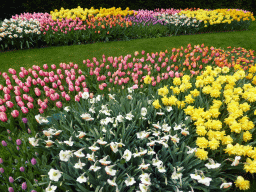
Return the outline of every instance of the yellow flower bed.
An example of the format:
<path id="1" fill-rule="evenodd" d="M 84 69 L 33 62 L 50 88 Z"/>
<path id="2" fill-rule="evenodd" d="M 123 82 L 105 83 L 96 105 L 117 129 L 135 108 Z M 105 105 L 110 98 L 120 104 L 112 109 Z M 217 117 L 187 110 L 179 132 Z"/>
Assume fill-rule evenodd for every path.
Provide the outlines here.
<path id="1" fill-rule="evenodd" d="M 212 11 L 208 11 L 200 9 L 196 11 L 182 11 L 177 14 L 181 15 L 184 14 L 188 17 L 191 18 L 195 18 L 198 20 L 204 21 L 205 27 L 207 27 L 206 23 L 207 24 L 208 23 L 211 25 L 223 23 L 227 23 L 229 24 L 233 21 L 235 20 L 239 22 L 241 20 L 245 21 L 246 20 L 250 20 L 255 21 L 255 19 L 253 15 L 254 14 L 250 12 L 244 13 L 242 10 L 238 11 L 239 10 L 217 9 Z"/>
<path id="2" fill-rule="evenodd" d="M 210 152 L 223 151 L 228 155 L 243 156 L 247 159 L 244 165 L 244 171 L 252 173 L 256 173 L 256 147 L 250 145 L 249 143 L 252 139 L 252 134 L 254 130 L 255 111 L 250 111 L 255 108 L 256 94 L 256 89 L 254 86 L 255 82 L 250 83 L 244 70 L 238 68 L 232 73 L 228 67 L 218 67 L 213 70 L 211 66 L 207 66 L 205 71 L 192 82 L 189 75 L 185 75 L 181 78 L 174 77 L 172 81 L 172 86 L 165 86 L 159 89 L 158 90 L 158 96 L 163 97 L 160 99 L 156 99 L 152 104 L 157 110 L 163 106 L 161 105 L 176 107 L 180 110 L 183 109 L 186 115 L 190 116 L 194 123 L 198 137 L 196 139 L 196 144 L 199 150 L 195 154 L 199 159 L 203 160 L 207 159 Z M 252 66 L 249 71 L 252 75 L 256 70 L 256 66 Z"/>
<path id="3" fill-rule="evenodd" d="M 56 21 L 57 21 L 58 18 L 61 21 L 62 18 L 72 19 L 75 20 L 76 18 L 77 17 L 83 20 L 84 21 L 89 17 L 95 16 L 96 19 L 102 17 L 102 18 L 109 15 L 109 16 L 113 15 L 114 16 L 120 15 L 123 16 L 137 14 L 137 12 L 131 11 L 130 12 L 128 6 L 125 10 L 121 10 L 121 8 L 117 8 L 117 9 L 114 7 L 107 9 L 106 8 L 94 9 L 92 6 L 91 9 L 84 8 L 86 9 L 84 9 L 79 6 L 77 8 L 69 10 L 70 9 L 64 9 L 62 6 L 59 12 L 56 8 L 55 10 L 50 12 L 50 16 L 51 15 L 53 20 Z"/>

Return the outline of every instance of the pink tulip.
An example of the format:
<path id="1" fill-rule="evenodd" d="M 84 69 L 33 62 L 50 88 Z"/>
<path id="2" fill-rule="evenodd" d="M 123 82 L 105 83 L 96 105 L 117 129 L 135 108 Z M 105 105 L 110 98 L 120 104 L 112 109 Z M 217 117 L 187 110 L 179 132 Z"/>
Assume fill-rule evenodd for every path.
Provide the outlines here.
<path id="1" fill-rule="evenodd" d="M 99 89 L 102 90 L 104 89 L 103 85 L 99 85 Z"/>
<path id="2" fill-rule="evenodd" d="M 54 94 L 55 92 L 55 90 L 51 88 L 49 90 L 51 94 Z"/>
<path id="3" fill-rule="evenodd" d="M 65 90 L 64 89 L 64 88 L 61 84 L 59 87 L 60 92 L 61 91 Z"/>
<path id="4" fill-rule="evenodd" d="M 4 94 L 4 99 L 7 101 L 11 99 L 11 96 L 8 94 Z"/>
<path id="5" fill-rule="evenodd" d="M 52 64 L 51 67 L 54 71 L 56 69 L 56 65 L 54 64 Z"/>
<path id="6" fill-rule="evenodd" d="M 41 99 L 38 99 L 37 101 L 38 105 L 41 105 L 42 103 Z"/>
<path id="7" fill-rule="evenodd" d="M 64 97 L 65 97 L 66 101 L 70 101 L 71 98 L 70 97 L 67 93 Z"/>
<path id="8" fill-rule="evenodd" d="M 54 101 L 57 99 L 55 97 L 54 94 L 51 94 L 50 97 L 51 100 Z M 43 108 L 43 107 L 42 106 L 42 108 Z"/>
<path id="9" fill-rule="evenodd" d="M 74 69 L 78 69 L 78 64 L 75 64 L 74 67 Z"/>
<path id="10" fill-rule="evenodd" d="M 21 107 L 22 112 L 25 114 L 29 112 L 28 108 L 27 108 L 23 106 L 24 107 Z"/>
<path id="11" fill-rule="evenodd" d="M 40 114 L 44 113 L 44 110 L 41 108 L 39 108 L 39 112 Z"/>
<path id="12" fill-rule="evenodd" d="M 145 53 L 145 51 L 143 49 L 141 53 L 142 53 L 143 56 Z"/>
<path id="13" fill-rule="evenodd" d="M 36 89 L 34 90 L 36 95 L 39 97 L 41 95 L 41 91 L 37 88 L 38 89 L 34 88 Z"/>
<path id="14" fill-rule="evenodd" d="M 54 77 L 49 77 L 49 79 L 51 83 L 55 81 Z"/>
<path id="15" fill-rule="evenodd" d="M 40 84 L 42 85 L 40 86 L 45 86 L 45 82 L 43 81 L 42 80 Z"/>
<path id="16" fill-rule="evenodd" d="M 50 97 L 51 93 L 48 91 L 46 91 L 45 94 L 47 97 Z"/>
<path id="17" fill-rule="evenodd" d="M 157 82 L 158 84 L 161 80 L 160 76 L 157 76 Z"/>
<path id="18" fill-rule="evenodd" d="M 152 86 L 155 86 L 156 85 L 156 81 L 152 81 Z"/>
<path id="19" fill-rule="evenodd" d="M 51 89 L 47 86 L 45 86 L 43 87 L 44 91 L 49 91 Z"/>
<path id="20" fill-rule="evenodd" d="M 58 75 L 54 75 L 54 78 L 56 81 L 60 79 L 59 78 Z"/>
<path id="21" fill-rule="evenodd" d="M 0 84 L 0 90 L 3 90 L 4 86 Z"/>
<path id="22" fill-rule="evenodd" d="M 76 95 L 75 97 L 75 101 L 79 102 L 80 100 L 80 99 L 79 95 Z"/>
<path id="23" fill-rule="evenodd" d="M 175 77 L 179 78 L 179 72 L 175 72 Z"/>
<path id="24" fill-rule="evenodd" d="M 6 122 L 8 120 L 7 117 L 6 113 L 4 112 L 0 112 L 0 119 L 2 122 Z"/>
<path id="25" fill-rule="evenodd" d="M 34 107 L 33 104 L 34 103 L 28 102 L 27 105 L 28 108 L 31 109 Z"/>
<path id="26" fill-rule="evenodd" d="M 4 104 L 4 102 L 0 97 L 0 105 Z"/>
<path id="27" fill-rule="evenodd" d="M 30 96 L 28 96 L 28 100 L 29 102 L 33 102 L 35 100 Z"/>
<path id="28" fill-rule="evenodd" d="M 10 88 L 9 90 L 6 86 L 5 88 L 4 86 L 3 91 L 5 94 L 10 94 Z"/>
<path id="29" fill-rule="evenodd" d="M 40 76 L 44 76 L 44 72 L 41 70 L 40 69 L 39 74 Z"/>
<path id="30" fill-rule="evenodd" d="M 46 64 L 44 64 L 43 67 L 46 71 L 48 69 L 48 65 Z"/>
<path id="31" fill-rule="evenodd" d="M 74 91 L 74 87 L 73 86 L 69 86 L 69 91 L 72 91 L 70 92 Z"/>
<path id="32" fill-rule="evenodd" d="M 169 73 L 170 77 L 174 77 L 174 71 L 170 71 Z"/>
<path id="33" fill-rule="evenodd" d="M 196 72 L 192 70 L 190 71 L 192 75 L 193 73 L 193 76 Z"/>
<path id="34" fill-rule="evenodd" d="M 11 101 L 7 101 L 6 104 L 8 108 L 12 108 L 14 105 Z"/>
<path id="35" fill-rule="evenodd" d="M 11 113 L 11 115 L 15 118 L 19 116 L 19 111 L 17 110 L 13 110 Z"/>
<path id="36" fill-rule="evenodd" d="M 1 106 L 0 107 L 0 112 L 5 112 L 6 111 L 6 107 L 3 105 Z"/>
<path id="37" fill-rule="evenodd" d="M 44 102 L 43 101 L 40 105 L 40 106 L 42 109 L 46 109 L 47 108 L 47 104 Z"/>
<path id="38" fill-rule="evenodd" d="M 56 102 L 56 106 L 59 108 L 63 107 L 62 106 L 62 105 L 61 101 L 57 101 L 59 102 Z"/>
<path id="39" fill-rule="evenodd" d="M 24 92 L 29 92 L 29 88 L 26 86 L 24 86 L 23 89 Z"/>
<path id="40" fill-rule="evenodd" d="M 37 82 L 34 78 L 32 81 L 33 85 L 37 85 Z"/>
<path id="41" fill-rule="evenodd" d="M 80 91 L 80 87 L 76 86 L 75 85 L 75 89 L 78 93 Z"/>
<path id="42" fill-rule="evenodd" d="M 56 83 L 52 83 L 52 87 L 55 89 L 58 87 Z"/>

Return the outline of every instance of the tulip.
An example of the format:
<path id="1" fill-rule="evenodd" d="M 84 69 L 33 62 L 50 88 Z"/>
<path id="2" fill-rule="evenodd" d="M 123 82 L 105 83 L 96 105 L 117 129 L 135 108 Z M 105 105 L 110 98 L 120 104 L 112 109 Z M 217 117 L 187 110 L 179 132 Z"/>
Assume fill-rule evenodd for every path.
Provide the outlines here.
<path id="1" fill-rule="evenodd" d="M 23 123 L 27 123 L 28 121 L 28 119 L 26 118 L 22 118 Z"/>
<path id="2" fill-rule="evenodd" d="M 39 112 L 40 114 L 44 113 L 44 112 L 43 108 L 39 108 Z"/>
<path id="3" fill-rule="evenodd" d="M 5 148 L 7 145 L 7 144 L 3 139 L 2 144 Z"/>
<path id="4" fill-rule="evenodd" d="M 8 190 L 8 192 L 14 192 L 14 189 L 11 187 L 9 187 Z"/>
<path id="5" fill-rule="evenodd" d="M 20 171 L 23 172 L 25 171 L 24 167 L 20 167 Z"/>
<path id="6" fill-rule="evenodd" d="M 25 114 L 29 112 L 28 108 L 27 108 L 23 106 L 24 107 L 21 107 L 22 112 Z"/>
<path id="7" fill-rule="evenodd" d="M 179 72 L 175 72 L 175 77 L 179 78 Z"/>
<path id="8" fill-rule="evenodd" d="M 0 107 L 0 112 L 5 112 L 6 111 L 6 107 L 3 105 L 1 106 Z"/>
<path id="9" fill-rule="evenodd" d="M 34 108 L 33 103 L 29 102 L 28 101 L 27 106 L 29 109 L 33 109 Z"/>
<path id="10" fill-rule="evenodd" d="M 7 101 L 11 99 L 11 96 L 8 94 L 4 94 L 4 99 Z"/>
<path id="11" fill-rule="evenodd" d="M 59 102 L 56 102 L 56 106 L 59 108 L 63 107 L 62 106 L 62 105 L 61 101 L 57 101 Z"/>
<path id="12" fill-rule="evenodd" d="M 48 69 L 48 65 L 46 64 L 44 64 L 43 67 L 46 71 Z"/>
<path id="13" fill-rule="evenodd" d="M 0 112 L 0 120 L 4 122 L 6 122 L 8 120 L 7 117 L 6 113 L 4 112 Z"/>
<path id="14" fill-rule="evenodd" d="M 13 110 L 11 113 L 11 115 L 15 118 L 19 116 L 19 111 L 17 110 Z"/>
<path id="15" fill-rule="evenodd" d="M 47 104 L 44 102 L 43 101 L 40 105 L 40 106 L 42 109 L 46 109 L 47 108 Z M 52 94 L 51 96 L 53 96 Z"/>
<path id="16" fill-rule="evenodd" d="M 17 104 L 19 105 L 17 106 L 23 107 L 25 105 L 23 101 L 19 101 Z"/>
<path id="17" fill-rule="evenodd" d="M 54 71 L 56 69 L 56 65 L 54 64 L 52 64 L 51 67 Z"/>
<path id="18" fill-rule="evenodd" d="M 79 102 L 80 100 L 80 98 L 77 94 L 75 97 L 75 101 Z"/>

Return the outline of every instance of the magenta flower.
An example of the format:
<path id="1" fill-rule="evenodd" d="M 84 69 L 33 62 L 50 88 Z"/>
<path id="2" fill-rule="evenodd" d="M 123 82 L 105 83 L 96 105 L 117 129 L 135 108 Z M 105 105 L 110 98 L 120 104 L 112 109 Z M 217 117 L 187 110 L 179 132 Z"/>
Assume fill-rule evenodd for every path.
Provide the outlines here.
<path id="1" fill-rule="evenodd" d="M 37 163 L 36 159 L 34 158 L 31 159 L 31 164 L 34 165 Z"/>
<path id="2" fill-rule="evenodd" d="M 25 190 L 26 190 L 27 187 L 26 182 L 23 182 L 22 185 L 22 189 Z"/>
<path id="3" fill-rule="evenodd" d="M 25 171 L 24 167 L 20 167 L 20 171 L 23 172 Z"/>
<path id="4" fill-rule="evenodd" d="M 17 139 L 16 142 L 17 145 L 21 145 L 22 141 L 19 139 Z"/>
<path id="5" fill-rule="evenodd" d="M 2 173 L 4 173 L 4 170 L 1 166 L 0 171 Z"/>
<path id="6" fill-rule="evenodd" d="M 9 187 L 8 190 L 8 192 L 14 192 L 14 189 L 11 187 Z"/>
<path id="7" fill-rule="evenodd" d="M 7 145 L 7 144 L 3 139 L 2 144 L 5 148 Z"/>
<path id="8" fill-rule="evenodd" d="M 13 176 L 12 178 L 10 175 L 9 180 L 9 182 L 12 183 L 14 182 Z"/>
<path id="9" fill-rule="evenodd" d="M 28 121 L 28 119 L 26 118 L 22 118 L 23 123 L 27 123 Z"/>

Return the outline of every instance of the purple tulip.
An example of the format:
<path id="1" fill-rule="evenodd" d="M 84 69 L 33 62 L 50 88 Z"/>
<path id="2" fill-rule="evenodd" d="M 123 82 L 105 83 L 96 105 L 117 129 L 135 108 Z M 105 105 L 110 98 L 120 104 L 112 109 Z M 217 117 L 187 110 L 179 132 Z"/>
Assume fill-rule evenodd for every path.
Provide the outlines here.
<path id="1" fill-rule="evenodd" d="M 26 190 L 27 187 L 26 182 L 23 182 L 22 185 L 22 189 L 25 190 Z"/>
<path id="2" fill-rule="evenodd" d="M 20 167 L 20 171 L 23 172 L 25 171 L 24 167 Z"/>
<path id="3" fill-rule="evenodd" d="M 4 170 L 1 166 L 0 171 L 2 173 L 4 173 Z"/>
<path id="4" fill-rule="evenodd" d="M 2 144 L 5 148 L 7 145 L 7 144 L 3 139 Z"/>
<path id="5" fill-rule="evenodd" d="M 9 182 L 12 183 L 14 182 L 13 176 L 12 178 L 10 175 L 9 180 Z"/>
<path id="6" fill-rule="evenodd" d="M 34 165 L 37 163 L 36 159 L 34 158 L 31 159 L 31 164 Z"/>
<path id="7" fill-rule="evenodd" d="M 10 192 L 14 192 L 14 189 L 11 187 L 9 187 L 8 190 Z"/>
<path id="8" fill-rule="evenodd" d="M 17 139 L 16 142 L 17 145 L 21 145 L 22 141 L 19 139 Z"/>
<path id="9" fill-rule="evenodd" d="M 25 123 L 25 125 L 28 121 L 28 119 L 26 118 L 22 118 L 23 123 Z"/>

